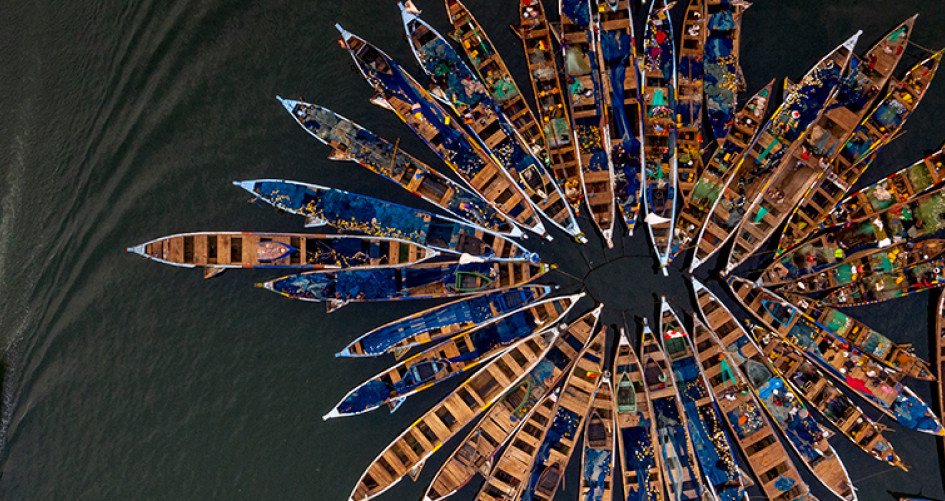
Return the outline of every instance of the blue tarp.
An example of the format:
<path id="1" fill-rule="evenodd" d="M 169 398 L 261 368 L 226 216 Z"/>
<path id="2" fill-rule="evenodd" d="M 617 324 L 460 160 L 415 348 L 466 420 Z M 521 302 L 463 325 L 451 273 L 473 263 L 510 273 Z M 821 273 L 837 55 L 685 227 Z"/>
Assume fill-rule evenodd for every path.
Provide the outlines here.
<path id="1" fill-rule="evenodd" d="M 602 501 L 605 490 L 609 487 L 612 469 L 611 463 L 612 459 L 612 451 L 604 449 L 595 449 L 585 447 L 584 453 L 585 457 L 585 461 L 582 473 L 584 479 L 589 490 L 582 493 L 581 498 L 585 501 Z"/>
<path id="2" fill-rule="evenodd" d="M 927 432 L 936 432 L 941 429 L 939 423 L 929 416 L 930 412 L 927 404 L 917 398 L 906 395 L 900 395 L 894 403 L 892 409 L 898 422 L 910 429 Z"/>
<path id="3" fill-rule="evenodd" d="M 639 426 L 620 430 L 624 449 L 623 465 L 624 471 L 635 471 L 639 480 L 638 484 L 631 487 L 627 501 L 646 501 L 651 498 L 648 494 L 649 488 L 649 471 L 655 464 L 654 437 L 650 437 L 650 420 L 643 419 Z M 653 486 L 658 489 L 662 486 Z"/>
<path id="4" fill-rule="evenodd" d="M 581 26 L 588 26 L 590 22 L 589 6 L 587 1 L 583 0 L 561 0 L 561 12 L 574 24 Z"/>
<path id="5" fill-rule="evenodd" d="M 710 396 L 702 380 L 701 372 L 694 357 L 690 356 L 672 361 L 672 366 L 683 405 L 696 454 L 704 475 L 713 486 L 721 501 L 740 501 L 744 496 L 744 490 L 739 488 L 738 483 L 739 475 L 729 440 L 722 426 L 720 415 L 713 402 L 701 407 L 697 406 L 697 402 Z"/>
<path id="6" fill-rule="evenodd" d="M 411 337 L 434 331 L 453 324 L 466 323 L 480 324 L 499 315 L 506 313 L 538 298 L 538 294 L 533 289 L 524 288 L 507 291 L 494 292 L 483 296 L 470 298 L 459 302 L 445 305 L 419 317 L 404 319 L 373 331 L 360 340 L 365 354 L 381 354 L 401 341 Z"/>
<path id="7" fill-rule="evenodd" d="M 694 469 L 695 465 L 690 463 L 690 459 L 686 429 L 686 420 L 679 413 L 676 399 L 672 397 L 665 397 L 651 401 L 657 422 L 657 430 L 661 437 L 660 442 L 666 444 L 673 449 L 678 463 L 676 468 L 664 468 L 665 480 L 669 483 L 674 484 L 680 500 L 699 501 L 701 494 L 701 487 Z M 695 497 L 689 498 L 682 495 L 684 489 L 692 489 L 695 493 Z M 673 464 L 665 452 L 663 453 L 664 464 Z M 673 477 L 674 473 L 679 473 L 679 478 Z"/>

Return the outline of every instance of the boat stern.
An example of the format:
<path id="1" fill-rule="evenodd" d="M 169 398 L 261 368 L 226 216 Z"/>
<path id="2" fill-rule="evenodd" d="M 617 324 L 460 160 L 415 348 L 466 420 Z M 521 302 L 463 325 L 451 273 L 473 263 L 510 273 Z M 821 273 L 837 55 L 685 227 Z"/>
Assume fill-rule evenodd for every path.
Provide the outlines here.
<path id="1" fill-rule="evenodd" d="M 336 30 L 338 30 L 341 36 L 341 41 L 344 45 L 344 48 L 350 51 L 352 49 L 348 43 L 352 38 L 359 38 L 351 32 L 346 31 L 338 22 L 335 25 Z"/>
<path id="2" fill-rule="evenodd" d="M 147 254 L 146 250 L 147 242 L 142 244 L 126 248 L 126 252 L 137 254 L 147 259 L 152 259 L 151 255 Z"/>
<path id="3" fill-rule="evenodd" d="M 400 11 L 402 20 L 404 27 L 408 34 L 412 31 L 409 27 L 409 23 L 416 21 L 419 21 L 418 13 L 411 12 L 403 2 L 398 2 L 398 7 Z"/>
<path id="4" fill-rule="evenodd" d="M 296 116 L 295 110 L 299 105 L 303 104 L 301 101 L 282 98 L 282 97 L 277 95 L 276 98 L 291 115 Z"/>

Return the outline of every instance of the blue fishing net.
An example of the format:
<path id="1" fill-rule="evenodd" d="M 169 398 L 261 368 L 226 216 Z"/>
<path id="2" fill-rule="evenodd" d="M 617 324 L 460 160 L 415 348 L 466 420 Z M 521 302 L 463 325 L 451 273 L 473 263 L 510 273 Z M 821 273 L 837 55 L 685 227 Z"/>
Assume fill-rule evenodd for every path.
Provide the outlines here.
<path id="1" fill-rule="evenodd" d="M 663 443 L 674 449 L 678 464 L 673 468 L 666 470 L 666 481 L 676 485 L 677 491 L 683 490 L 683 486 L 695 480 L 696 476 L 693 469 L 695 465 L 690 462 L 691 457 L 688 451 L 687 442 L 686 423 L 684 418 L 679 413 L 675 398 L 671 397 L 664 397 L 651 402 L 657 423 L 657 429 Z M 674 472 L 680 472 L 681 478 L 672 477 Z M 664 460 L 669 463 L 670 459 L 664 451 Z M 700 489 L 696 483 L 693 487 L 698 493 Z"/>
<path id="2" fill-rule="evenodd" d="M 380 354 L 402 341 L 411 337 L 438 330 L 454 324 L 465 323 L 480 324 L 496 316 L 510 311 L 536 299 L 538 294 L 530 288 L 489 293 L 483 296 L 471 298 L 460 302 L 448 304 L 417 317 L 404 319 L 373 331 L 361 339 L 362 349 L 368 354 Z"/>
<path id="3" fill-rule="evenodd" d="M 732 13 L 730 10 L 721 10 L 710 15 L 707 26 L 708 30 L 719 31 L 725 31 L 735 29 L 737 25 Z"/>
<path id="4" fill-rule="evenodd" d="M 587 501 L 601 501 L 608 486 L 612 468 L 611 466 L 612 450 L 584 448 L 584 465 L 582 473 L 585 483 L 589 487 L 589 491 L 582 492 L 581 499 Z"/>
<path id="5" fill-rule="evenodd" d="M 608 73 L 611 84 L 611 102 L 613 117 L 626 149 L 637 136 L 633 127 L 636 122 L 629 117 L 625 106 L 625 92 L 623 84 L 625 80 L 628 65 L 633 58 L 633 38 L 627 33 L 623 31 L 604 31 L 600 33 L 601 53 L 604 60 L 604 67 Z"/>
<path id="6" fill-rule="evenodd" d="M 493 100 L 486 93 L 481 91 L 469 92 L 462 82 L 469 80 L 479 82 L 477 78 L 455 50 L 443 38 L 435 37 L 417 49 L 425 71 L 446 91 L 453 102 L 463 105 L 473 107 L 485 100 L 489 104 L 494 104 Z"/>
<path id="7" fill-rule="evenodd" d="M 650 421 L 644 418 L 639 426 L 620 430 L 624 448 L 623 467 L 625 471 L 636 471 L 638 482 L 629 488 L 627 501 L 645 501 L 649 499 L 649 471 L 655 464 L 655 460 L 653 444 L 649 431 Z"/>
<path id="8" fill-rule="evenodd" d="M 911 396 L 901 394 L 893 404 L 892 409 L 898 422 L 906 427 L 910 429 L 934 433 L 942 428 L 930 415 L 929 406 L 919 399 Z"/>
<path id="9" fill-rule="evenodd" d="M 338 405 L 339 412 L 347 414 L 361 412 L 381 405 L 391 397 L 391 386 L 381 381 L 372 380 L 357 388 Z"/>
<path id="10" fill-rule="evenodd" d="M 680 57 L 678 68 L 677 67 L 679 73 L 689 76 L 690 79 L 695 80 L 703 78 L 703 67 L 702 58 L 698 56 L 687 55 Z"/>
<path id="11" fill-rule="evenodd" d="M 796 483 L 793 479 L 780 475 L 773 485 L 781 492 L 785 492 L 792 488 Z"/>
<path id="12" fill-rule="evenodd" d="M 590 21 L 590 16 L 588 2 L 584 0 L 561 0 L 561 13 L 565 16 L 574 24 L 581 26 L 587 26 Z"/>
<path id="13" fill-rule="evenodd" d="M 697 406 L 698 401 L 709 398 L 708 391 L 703 383 L 700 370 L 694 357 L 689 356 L 672 362 L 672 366 L 688 423 L 691 438 L 703 472 L 713 486 L 720 486 L 719 491 L 723 485 L 737 479 L 738 474 L 729 442 L 721 425 L 717 409 L 713 403 L 703 406 Z"/>
<path id="14" fill-rule="evenodd" d="M 532 333 L 537 326 L 534 315 L 530 311 L 526 310 L 508 316 L 496 322 L 480 328 L 470 335 L 470 341 L 474 349 L 462 357 L 472 356 L 478 358 L 501 346 L 506 346 Z"/>

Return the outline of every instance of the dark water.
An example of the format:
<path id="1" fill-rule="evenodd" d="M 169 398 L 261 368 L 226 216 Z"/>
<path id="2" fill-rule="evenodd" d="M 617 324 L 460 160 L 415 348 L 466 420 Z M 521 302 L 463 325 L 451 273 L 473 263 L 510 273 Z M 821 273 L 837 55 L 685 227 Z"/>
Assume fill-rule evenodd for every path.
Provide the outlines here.
<path id="1" fill-rule="evenodd" d="M 347 390 L 390 364 L 391 360 L 341 360 L 332 355 L 360 333 L 432 302 L 350 306 L 328 316 L 320 306 L 290 301 L 250 286 L 272 273 L 232 272 L 205 282 L 198 273 L 161 266 L 124 253 L 124 247 L 169 233 L 202 230 L 297 230 L 300 220 L 247 204 L 245 192 L 229 185 L 234 178 L 279 177 L 315 182 L 404 202 L 418 202 L 353 164 L 327 161 L 328 150 L 300 131 L 273 96 L 302 97 L 342 113 L 435 165 L 435 159 L 395 116 L 368 103 L 371 92 L 336 45 L 335 21 L 375 42 L 415 71 L 393 2 L 220 2 L 222 1 L 3 2 L 0 6 L 0 295 L 0 333 L 8 367 L 3 396 L 0 499 L 345 499 L 370 459 L 444 393 L 445 387 L 411 399 L 393 416 L 384 411 L 325 423 L 320 418 Z M 940 0 L 793 1 L 758 0 L 745 16 L 742 61 L 751 93 L 774 77 L 798 78 L 819 58 L 859 28 L 865 47 L 913 12 L 921 12 L 912 40 L 931 49 L 945 45 L 945 13 Z M 643 232 L 605 253 L 597 240 L 580 249 L 561 235 L 549 245 L 527 242 L 568 274 L 583 278 L 592 296 L 606 303 L 605 324 L 654 313 L 654 294 L 667 294 L 682 311 L 692 311 L 684 278 L 677 270 L 667 279 L 655 275 Z M 840 438 L 833 439 L 865 501 L 889 499 L 886 489 L 943 497 L 939 440 L 890 425 L 898 453 L 915 468 L 907 475 L 871 459 Z M 872 181 L 918 159 L 942 141 L 945 84 L 938 80 L 907 126 L 909 132 L 884 152 L 863 181 Z M 928 354 L 930 294 L 853 311 L 898 341 L 914 343 L 919 354 Z M 522 68 L 521 46 L 506 26 L 517 20 L 515 3 L 479 0 L 468 3 L 512 66 Z M 433 457 L 416 484 L 406 480 L 385 499 L 419 499 L 446 452 Z M 418 1 L 426 19 L 443 30 L 447 19 L 440 2 Z M 562 273 L 550 276 L 568 292 L 582 283 Z M 571 476 L 559 499 L 575 497 L 577 481 Z M 924 55 L 915 46 L 905 54 L 903 69 Z M 928 384 L 911 382 L 920 395 L 930 396 Z M 593 306 L 587 298 L 577 313 Z"/>

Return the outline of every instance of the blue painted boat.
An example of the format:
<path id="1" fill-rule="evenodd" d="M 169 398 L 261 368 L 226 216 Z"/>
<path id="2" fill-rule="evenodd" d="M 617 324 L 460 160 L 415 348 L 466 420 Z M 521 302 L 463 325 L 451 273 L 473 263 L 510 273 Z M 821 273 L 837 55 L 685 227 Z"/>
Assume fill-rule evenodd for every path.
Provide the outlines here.
<path id="1" fill-rule="evenodd" d="M 342 42 L 367 82 L 371 84 L 377 93 L 371 102 L 392 111 L 410 128 L 458 175 L 477 193 L 522 227 L 550 239 L 534 208 L 527 197 L 504 172 L 492 156 L 450 116 L 421 85 L 402 69 L 396 61 L 363 39 L 336 25 L 342 36 Z"/>
<path id="2" fill-rule="evenodd" d="M 458 220 L 369 197 L 318 185 L 275 179 L 264 179 L 234 182 L 234 183 L 280 210 L 306 217 L 308 227 L 328 225 L 343 231 L 356 232 L 378 237 L 395 238 L 423 244 L 444 252 L 454 254 L 467 254 L 478 257 L 494 259 L 537 259 L 536 255 L 531 254 L 518 244 L 480 227 L 471 226 Z"/>
<path id="3" fill-rule="evenodd" d="M 346 270 L 322 270 L 286 276 L 256 285 L 289 298 L 306 301 L 327 303 L 329 312 L 353 302 L 396 301 L 408 299 L 452 297 L 470 295 L 524 285 L 551 270 L 552 266 L 521 261 L 504 262 L 442 263 L 401 267 L 383 267 Z"/>
<path id="4" fill-rule="evenodd" d="M 661 317 L 660 328 L 664 350 L 670 361 L 673 377 L 688 423 L 689 431 L 701 469 L 709 487 L 719 501 L 747 501 L 747 495 L 741 479 L 728 435 L 725 431 L 720 412 L 701 371 L 688 335 L 682 323 L 665 299 L 661 297 Z"/>
<path id="5" fill-rule="evenodd" d="M 558 320 L 564 316 L 584 294 L 579 294 L 565 297 L 543 300 L 510 313 L 495 322 L 483 325 L 467 332 L 453 337 L 409 358 L 366 381 L 348 393 L 323 419 L 361 414 L 385 405 L 395 409 L 409 396 L 433 386 L 449 378 L 478 367 L 482 363 L 497 355 L 516 342 L 555 326 Z"/>
<path id="6" fill-rule="evenodd" d="M 575 219 L 573 213 L 562 192 L 539 158 L 533 154 L 512 123 L 478 77 L 446 39 L 417 15 L 407 11 L 399 2 L 403 22 L 409 44 L 421 67 L 439 91 L 432 95 L 452 109 L 511 180 L 515 182 L 536 209 L 555 225 L 583 244 L 587 241 Z"/>
<path id="7" fill-rule="evenodd" d="M 502 315 L 547 296 L 556 287 L 545 285 L 505 290 L 462 299 L 428 309 L 399 319 L 372 330 L 357 339 L 335 355 L 341 357 L 366 357 L 377 356 L 387 353 L 394 353 L 399 358 L 412 347 L 442 339 L 465 331 L 482 324 L 493 321 Z"/>
<path id="8" fill-rule="evenodd" d="M 484 199 L 464 186 L 451 180 L 399 148 L 399 143 L 393 144 L 328 109 L 318 105 L 276 97 L 303 129 L 322 143 L 332 148 L 331 159 L 353 161 L 395 183 L 410 192 L 440 207 L 458 219 L 510 237 L 516 237 L 522 235 L 522 230 Z"/>

